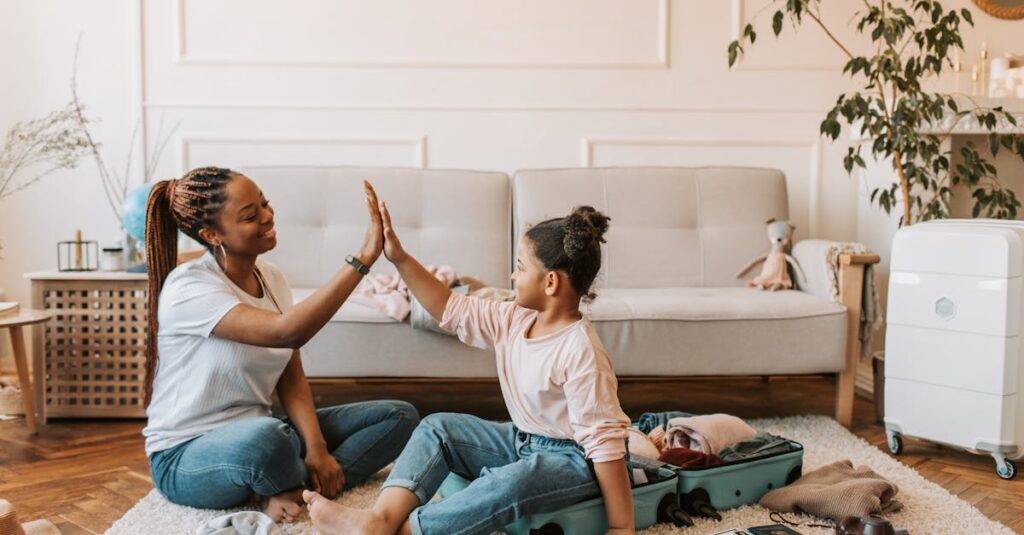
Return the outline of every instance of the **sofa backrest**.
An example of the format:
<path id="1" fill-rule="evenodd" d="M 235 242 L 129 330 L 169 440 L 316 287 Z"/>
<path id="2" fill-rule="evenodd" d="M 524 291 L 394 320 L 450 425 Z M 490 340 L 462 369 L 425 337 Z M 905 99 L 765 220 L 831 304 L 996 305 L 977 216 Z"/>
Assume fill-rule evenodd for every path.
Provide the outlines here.
<path id="1" fill-rule="evenodd" d="M 343 266 L 345 255 L 357 253 L 363 242 L 369 219 L 361 180 L 369 180 L 389 207 L 395 227 L 404 246 L 424 264 L 449 264 L 460 274 L 478 276 L 491 285 L 507 287 L 511 263 L 511 209 L 509 176 L 498 172 L 428 170 L 411 168 L 274 166 L 239 169 L 260 186 L 275 211 L 278 246 L 266 256 L 283 270 L 294 288 L 319 287 Z M 377 273 L 394 273 L 394 267 L 382 256 L 372 270 Z"/>
<path id="2" fill-rule="evenodd" d="M 774 169 L 731 167 L 621 167 L 518 171 L 513 178 L 514 248 L 525 231 L 540 221 L 566 215 L 576 205 L 591 205 L 611 217 L 610 228 L 603 246 L 602 271 L 595 284 L 599 287 L 642 288 L 669 286 L 678 287 L 714 287 L 743 285 L 743 281 L 735 278 L 736 272 L 754 258 L 767 252 L 769 245 L 765 229 L 767 219 L 788 219 L 788 204 L 784 173 Z"/>

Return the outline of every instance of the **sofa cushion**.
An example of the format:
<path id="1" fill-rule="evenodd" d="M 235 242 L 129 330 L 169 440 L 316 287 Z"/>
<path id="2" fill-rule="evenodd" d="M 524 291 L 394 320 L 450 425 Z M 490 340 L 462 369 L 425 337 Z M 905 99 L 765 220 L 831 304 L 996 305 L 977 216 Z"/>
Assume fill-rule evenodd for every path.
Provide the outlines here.
<path id="1" fill-rule="evenodd" d="M 543 220 L 566 215 L 575 205 L 590 204 L 612 218 L 596 287 L 634 288 L 742 286 L 743 282 L 733 276 L 741 267 L 768 250 L 765 222 L 770 218 L 788 219 L 788 204 L 785 177 L 782 172 L 774 169 L 727 167 L 686 168 L 680 167 L 621 167 L 518 171 L 513 180 L 514 245 L 530 227 Z"/>
<path id="2" fill-rule="evenodd" d="M 304 369 L 308 377 L 421 377 L 444 378 L 496 378 L 496 365 L 493 353 L 463 344 L 453 337 L 428 331 L 414 329 L 407 322 L 399 323 L 388 318 L 388 322 L 331 321 L 303 347 L 301 352 Z M 345 306 L 360 307 L 353 304 Z"/>
<path id="3" fill-rule="evenodd" d="M 835 373 L 843 369 L 846 328 L 846 309 L 837 303 L 796 291 L 765 292 L 739 288 L 688 288 L 636 289 L 604 288 L 595 302 L 584 307 L 610 354 L 617 374 L 624 376 L 673 376 Z M 493 354 L 463 345 L 454 338 L 412 328 L 407 322 L 400 323 L 371 308 L 347 302 L 320 333 L 303 348 L 304 367 L 310 377 L 496 377 Z M 294 292 L 296 302 L 308 296 L 313 289 L 299 289 Z"/>
<path id="4" fill-rule="evenodd" d="M 381 323 L 385 324 L 390 323 L 398 324 L 399 322 L 376 309 L 357 303 L 346 301 L 330 320 L 332 322 L 375 323 Z M 305 299 L 315 291 L 315 288 L 293 288 L 293 302 L 297 303 Z"/>
<path id="5" fill-rule="evenodd" d="M 586 308 L 603 343 L 610 354 L 617 374 L 625 376 L 774 375 L 833 373 L 841 371 L 845 365 L 846 310 L 842 305 L 797 291 L 766 292 L 740 288 L 697 288 L 619 289 L 604 288 L 599 291 L 597 300 Z"/>
<path id="6" fill-rule="evenodd" d="M 845 306 L 800 291 L 788 290 L 771 292 L 754 289 L 725 287 L 721 288 L 667 288 L 639 289 L 603 288 L 598 293 L 598 298 L 592 303 L 582 305 L 593 321 L 631 320 L 638 319 L 696 321 L 730 320 L 749 321 L 772 319 L 796 319 L 835 314 L 845 314 Z"/>

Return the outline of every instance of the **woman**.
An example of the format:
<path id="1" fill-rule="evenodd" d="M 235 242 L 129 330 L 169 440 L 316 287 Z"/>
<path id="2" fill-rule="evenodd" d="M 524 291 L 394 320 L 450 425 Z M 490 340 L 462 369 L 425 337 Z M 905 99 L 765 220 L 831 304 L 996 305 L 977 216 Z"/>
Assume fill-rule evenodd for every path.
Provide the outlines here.
<path id="1" fill-rule="evenodd" d="M 154 485 L 173 503 L 204 508 L 227 508 L 258 498 L 263 510 L 276 521 L 291 521 L 301 510 L 301 491 L 304 485 L 333 496 L 367 478 L 398 456 L 419 420 L 416 410 L 405 401 L 377 401 L 315 409 L 298 350 L 331 319 L 381 253 L 383 244 L 381 219 L 374 190 L 363 182 L 370 220 L 363 247 L 323 287 L 297 305 L 293 305 L 289 285 L 279 269 L 258 257 L 275 247 L 274 212 L 256 184 L 246 176 L 222 168 L 206 167 L 193 170 L 180 179 L 158 182 L 148 198 L 146 240 L 150 290 L 146 396 L 149 421 L 144 432 Z M 207 254 L 176 267 L 178 230 L 206 246 Z M 276 392 L 288 418 L 271 417 L 271 397 Z"/>

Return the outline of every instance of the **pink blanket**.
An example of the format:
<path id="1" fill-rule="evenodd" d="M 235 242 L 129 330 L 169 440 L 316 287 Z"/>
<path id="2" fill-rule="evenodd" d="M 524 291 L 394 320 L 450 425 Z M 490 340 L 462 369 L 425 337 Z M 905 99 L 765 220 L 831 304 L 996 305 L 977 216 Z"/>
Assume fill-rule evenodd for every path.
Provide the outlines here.
<path id="1" fill-rule="evenodd" d="M 717 454 L 723 449 L 739 441 L 750 439 L 756 435 L 756 431 L 739 418 L 731 415 L 718 413 L 716 414 L 671 418 L 666 425 L 666 446 L 672 448 L 687 448 L 697 450 L 707 454 Z"/>
<path id="2" fill-rule="evenodd" d="M 364 278 L 349 297 L 349 301 L 356 303 L 378 310 L 399 321 L 404 321 L 411 311 L 410 294 L 407 286 L 398 274 L 382 275 L 370 275 Z M 453 268 L 447 265 L 437 266 L 430 265 L 425 268 L 439 280 L 450 286 L 456 278 L 456 274 Z"/>

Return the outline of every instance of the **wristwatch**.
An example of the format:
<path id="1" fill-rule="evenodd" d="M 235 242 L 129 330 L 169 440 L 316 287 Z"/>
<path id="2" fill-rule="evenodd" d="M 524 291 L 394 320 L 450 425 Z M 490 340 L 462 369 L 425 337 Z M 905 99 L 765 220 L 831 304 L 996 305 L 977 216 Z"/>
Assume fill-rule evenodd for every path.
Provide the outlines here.
<path id="1" fill-rule="evenodd" d="M 352 255 L 348 255 L 345 259 L 345 262 L 352 266 L 356 271 L 365 276 L 370 273 L 370 268 L 364 264 L 357 258 Z"/>

